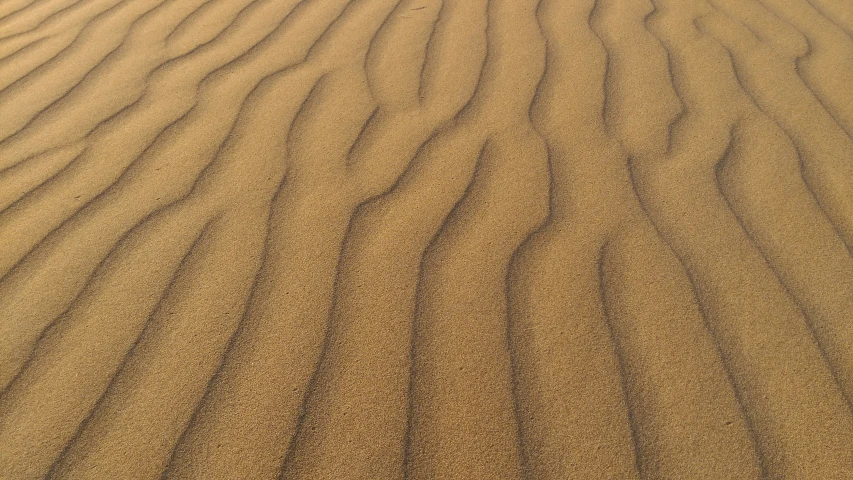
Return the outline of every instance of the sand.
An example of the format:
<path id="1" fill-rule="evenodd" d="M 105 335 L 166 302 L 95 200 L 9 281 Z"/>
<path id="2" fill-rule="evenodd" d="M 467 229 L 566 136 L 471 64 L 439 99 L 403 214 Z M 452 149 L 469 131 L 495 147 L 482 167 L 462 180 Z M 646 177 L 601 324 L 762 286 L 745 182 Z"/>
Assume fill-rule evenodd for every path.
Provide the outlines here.
<path id="1" fill-rule="evenodd" d="M 1 0 L 0 5 L 0 478 L 175 479 L 852 479 L 853 461 L 853 1 L 841 0 Z"/>

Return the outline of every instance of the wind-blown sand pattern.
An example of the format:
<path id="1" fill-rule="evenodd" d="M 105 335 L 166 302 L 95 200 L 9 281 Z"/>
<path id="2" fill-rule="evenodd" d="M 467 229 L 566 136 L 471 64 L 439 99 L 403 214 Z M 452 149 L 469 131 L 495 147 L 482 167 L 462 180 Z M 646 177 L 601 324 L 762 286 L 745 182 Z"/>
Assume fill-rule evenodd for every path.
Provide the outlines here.
<path id="1" fill-rule="evenodd" d="M 853 471 L 853 1 L 839 0 L 0 0 L 0 478 L 189 479 L 632 479 L 851 479 Z"/>

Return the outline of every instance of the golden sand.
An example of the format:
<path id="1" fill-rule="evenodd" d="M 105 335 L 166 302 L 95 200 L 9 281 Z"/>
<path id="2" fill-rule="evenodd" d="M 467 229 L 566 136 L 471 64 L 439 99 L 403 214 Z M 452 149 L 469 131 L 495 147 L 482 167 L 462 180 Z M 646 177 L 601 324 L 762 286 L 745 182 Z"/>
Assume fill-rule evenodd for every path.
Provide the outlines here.
<path id="1" fill-rule="evenodd" d="M 853 479 L 853 0 L 0 0 L 0 478 L 201 479 Z"/>

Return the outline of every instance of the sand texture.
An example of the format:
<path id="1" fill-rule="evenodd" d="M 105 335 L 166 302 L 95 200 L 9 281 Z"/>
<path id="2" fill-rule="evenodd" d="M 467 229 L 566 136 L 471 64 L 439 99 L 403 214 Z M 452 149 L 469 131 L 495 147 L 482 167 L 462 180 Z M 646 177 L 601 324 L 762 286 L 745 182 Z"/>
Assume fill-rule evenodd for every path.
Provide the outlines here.
<path id="1" fill-rule="evenodd" d="M 0 0 L 0 479 L 543 479 L 853 479 L 853 0 Z"/>

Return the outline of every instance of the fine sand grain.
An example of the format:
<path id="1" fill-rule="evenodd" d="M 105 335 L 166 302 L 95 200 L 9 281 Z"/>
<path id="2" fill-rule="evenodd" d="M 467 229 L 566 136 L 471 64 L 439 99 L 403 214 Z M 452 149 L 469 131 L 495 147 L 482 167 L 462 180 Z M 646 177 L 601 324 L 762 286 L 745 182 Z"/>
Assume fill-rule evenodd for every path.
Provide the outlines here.
<path id="1" fill-rule="evenodd" d="M 853 0 L 0 0 L 0 479 L 579 479 L 853 479 Z"/>

